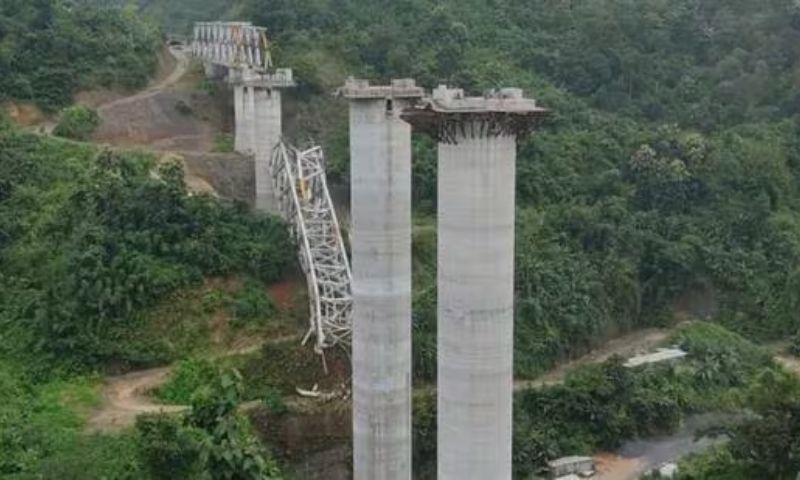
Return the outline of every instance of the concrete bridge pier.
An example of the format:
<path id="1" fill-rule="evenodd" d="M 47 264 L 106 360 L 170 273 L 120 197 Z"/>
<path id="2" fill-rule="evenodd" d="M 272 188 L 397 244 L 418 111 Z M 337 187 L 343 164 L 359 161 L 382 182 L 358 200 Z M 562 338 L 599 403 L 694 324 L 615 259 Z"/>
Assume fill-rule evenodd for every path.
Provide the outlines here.
<path id="1" fill-rule="evenodd" d="M 411 391 L 412 387 L 411 306 L 411 126 L 399 117 L 401 112 L 424 95 L 412 80 L 395 80 L 388 86 L 371 86 L 367 81 L 349 80 L 340 93 L 350 100 L 351 196 L 352 213 L 353 325 L 352 359 L 353 369 L 353 472 L 355 480 L 410 480 L 412 476 L 412 444 Z"/>
<path id="2" fill-rule="evenodd" d="M 512 480 L 512 419 L 513 373 L 515 188 L 516 139 L 531 129 L 545 112 L 531 100 L 523 99 L 521 89 L 507 89 L 486 97 L 465 98 L 462 91 L 439 87 L 428 102 L 404 115 L 414 126 L 428 133 L 439 141 L 438 194 L 438 383 L 437 389 L 438 449 L 437 479 L 442 480 Z"/>
<path id="3" fill-rule="evenodd" d="M 230 69 L 229 80 L 233 87 L 235 124 L 234 129 L 234 148 L 236 152 L 254 157 L 256 185 L 256 198 L 255 205 L 258 210 L 276 213 L 278 209 L 278 204 L 273 191 L 272 178 L 269 165 L 273 149 L 278 143 L 282 135 L 282 115 L 281 90 L 295 86 L 291 69 L 278 69 L 274 73 L 262 74 L 250 70 Z"/>
<path id="4" fill-rule="evenodd" d="M 256 195 L 256 209 L 274 213 L 278 212 L 278 199 L 274 196 L 272 175 L 270 169 L 270 162 L 274 147 L 278 144 L 282 136 L 282 90 L 295 86 L 292 69 L 277 69 L 274 73 L 255 75 L 245 78 L 244 83 L 248 100 L 246 104 L 251 110 L 246 109 L 245 114 L 250 130 L 248 134 L 250 150 L 254 156 L 255 161 Z M 252 111 L 252 116 L 247 115 Z"/>
<path id="5" fill-rule="evenodd" d="M 275 213 L 279 210 L 278 200 L 274 194 L 272 178 L 270 167 L 270 162 L 273 149 L 279 142 L 282 134 L 282 122 L 281 91 L 276 88 L 262 88 L 252 87 L 255 115 L 255 134 L 253 143 L 255 158 L 256 180 L 256 209 Z"/>

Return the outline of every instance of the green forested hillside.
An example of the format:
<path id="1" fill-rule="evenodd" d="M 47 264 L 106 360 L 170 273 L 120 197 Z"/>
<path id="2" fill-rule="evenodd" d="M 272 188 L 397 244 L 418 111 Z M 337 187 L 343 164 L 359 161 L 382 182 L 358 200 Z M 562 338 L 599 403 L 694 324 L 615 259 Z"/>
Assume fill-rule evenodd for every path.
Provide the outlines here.
<path id="1" fill-rule="evenodd" d="M 236 16 L 239 9 L 238 2 L 229 0 L 183 0 L 179 2 L 168 0 L 137 0 L 142 12 L 155 21 L 160 21 L 167 32 L 174 34 L 190 34 L 194 22 L 220 20 Z"/>
<path id="2" fill-rule="evenodd" d="M 518 170 L 516 376 L 528 379 L 624 330 L 672 323 L 687 298 L 700 298 L 702 314 L 756 342 L 786 340 L 800 331 L 800 14 L 797 0 L 239 0 L 232 2 L 151 0 L 138 3 L 169 30 L 185 33 L 193 20 L 224 18 L 248 20 L 269 27 L 277 65 L 295 68 L 300 85 L 286 105 L 291 134 L 321 138 L 331 158 L 331 175 L 347 182 L 347 125 L 345 104 L 329 95 L 350 74 L 384 81 L 392 77 L 414 77 L 428 88 L 444 82 L 476 93 L 499 86 L 520 86 L 555 114 L 543 130 L 520 144 Z M 12 452 L 11 460 L 0 459 L 0 477 L 54 478 L 56 470 L 79 476 L 87 462 L 98 467 L 84 478 L 156 478 L 193 470 L 214 426 L 202 418 L 218 401 L 226 414 L 240 398 L 236 380 L 213 386 L 220 397 L 198 403 L 196 416 L 181 427 L 164 419 L 142 420 L 137 436 L 115 437 L 121 455 L 104 465 L 110 454 L 75 432 L 73 421 L 43 407 L 60 386 L 53 378 L 54 368 L 76 372 L 111 364 L 146 364 L 175 358 L 175 348 L 135 335 L 151 306 L 171 301 L 170 293 L 195 286 L 203 276 L 234 272 L 253 277 L 280 273 L 291 251 L 279 224 L 209 199 L 184 197 L 178 169 L 162 169 L 156 179 L 148 156 L 101 154 L 86 145 L 41 139 L 4 128 L 0 142 L 0 350 L 36 368 L 0 367 L 0 419 L 0 452 Z M 792 478 L 798 469 L 798 382 L 753 345 L 715 325 L 697 324 L 674 339 L 691 353 L 690 362 L 680 368 L 629 373 L 616 360 L 572 374 L 562 386 L 521 394 L 516 404 L 515 464 L 520 479 L 554 456 L 616 447 L 624 439 L 671 429 L 688 413 L 710 409 L 753 410 L 758 416 L 728 430 L 732 444 L 688 463 L 683 478 Z M 45 106 L 63 105 L 75 88 L 106 83 L 135 85 L 149 69 L 155 32 L 126 10 L 79 9 L 84 2 L 0 0 L 0 96 L 34 100 Z M 436 181 L 435 147 L 430 140 L 414 137 L 415 378 L 429 384 L 435 376 L 435 243 Z M 430 462 L 435 452 L 435 415 L 424 401 L 416 417 L 418 467 Z M 50 438 L 41 425 L 52 419 L 70 438 Z M 47 48 L 47 63 L 35 63 L 21 52 Z M 86 451 L 99 451 L 96 461 L 80 460 Z M 164 468 L 145 473 L 146 462 Z M 223 427 L 235 420 L 222 414 Z"/>
<path id="3" fill-rule="evenodd" d="M 294 67 L 301 82 L 298 125 L 316 130 L 333 156 L 333 172 L 346 179 L 346 120 L 326 97 L 349 73 L 374 78 L 413 77 L 429 87 L 448 82 L 475 93 L 503 85 L 521 86 L 554 112 L 553 120 L 538 134 L 521 144 L 518 164 L 517 373 L 527 376 L 615 331 L 669 319 L 673 303 L 704 285 L 711 305 L 719 295 L 718 321 L 759 339 L 780 338 L 799 329 L 796 312 L 800 298 L 800 217 L 797 213 L 800 148 L 798 113 L 800 74 L 800 8 L 794 0 L 746 1 L 649 0 L 549 1 L 327 1 L 243 0 L 243 17 L 270 28 L 278 65 Z M 431 372 L 434 299 L 430 262 L 418 262 L 417 325 L 418 373 Z M 419 213 L 435 210 L 435 156 L 430 141 L 415 139 L 415 199 Z M 432 246 L 430 229 L 418 229 L 418 244 Z"/>
<path id="4" fill-rule="evenodd" d="M 264 282 L 279 279 L 292 259 L 292 248 L 283 224 L 272 217 L 259 216 L 206 197 L 187 196 L 181 167 L 169 164 L 158 166 L 158 179 L 151 174 L 155 166 L 150 155 L 104 153 L 91 146 L 42 138 L 8 129 L 0 130 L 0 331 L 7 340 L 0 349 L 21 355 L 32 354 L 41 362 L 68 367 L 100 366 L 115 362 L 151 362 L 160 358 L 157 345 L 137 345 L 131 341 L 142 324 L 141 312 L 154 308 L 174 291 L 200 284 L 204 277 L 244 274 Z"/>
<path id="5" fill-rule="evenodd" d="M 85 435 L 86 413 L 97 406 L 100 379 L 91 373 L 151 365 L 185 357 L 209 339 L 181 338 L 197 329 L 206 338 L 204 309 L 222 301 L 221 292 L 200 290 L 201 295 L 192 293 L 212 277 L 242 277 L 252 279 L 239 298 L 230 299 L 239 310 L 255 302 L 264 311 L 264 283 L 282 278 L 294 255 L 284 223 L 272 217 L 261 216 L 210 197 L 187 195 L 180 164 L 155 164 L 153 154 L 107 152 L 95 146 L 20 132 L 0 118 L 0 419 L 0 479 L 101 479 L 224 478 L 232 472 L 247 473 L 251 479 L 280 478 L 275 463 L 265 460 L 263 447 L 256 443 L 247 423 L 236 413 L 243 387 L 237 377 L 219 374 L 219 382 L 194 400 L 185 427 L 178 419 L 160 418 L 143 419 L 135 431 L 116 436 Z M 189 295 L 188 305 L 178 294 Z"/>
<path id="6" fill-rule="evenodd" d="M 332 159 L 332 173 L 347 181 L 346 112 L 326 96 L 350 74 L 383 81 L 393 77 L 413 77 L 429 88 L 444 82 L 475 93 L 501 86 L 521 86 L 555 113 L 549 124 L 519 147 L 518 172 L 516 376 L 533 377 L 560 359 L 575 355 L 621 330 L 671 322 L 688 297 L 700 298 L 701 309 L 688 309 L 759 341 L 787 340 L 800 328 L 800 43 L 800 4 L 793 0 L 743 1 L 719 0 L 493 0 L 349 0 L 242 0 L 244 17 L 270 29 L 278 65 L 294 67 L 301 84 L 295 122 L 303 135 L 310 129 L 324 141 Z M 575 397 L 567 390 L 517 399 L 515 456 L 521 479 L 547 457 L 590 451 L 598 433 L 583 431 L 595 418 L 617 419 L 662 411 L 667 417 L 639 421 L 655 425 L 696 401 L 655 392 L 663 388 L 675 393 L 675 384 L 658 386 L 657 376 L 646 380 L 647 390 L 633 395 L 633 414 L 621 405 L 618 418 L 614 401 L 587 406 L 579 400 L 609 394 L 608 385 L 595 385 L 596 371 L 577 383 Z M 760 427 L 757 420 L 730 432 L 736 440 L 733 448 L 689 466 L 685 478 L 761 478 L 758 472 L 769 472 L 770 478 L 790 478 L 798 465 L 792 454 L 798 429 L 788 420 L 796 410 L 796 400 L 754 404 L 773 423 Z M 414 197 L 417 215 L 415 234 L 415 377 L 425 382 L 435 376 L 435 151 L 430 141 L 415 137 Z M 710 334 L 705 373 L 730 368 L 727 379 L 713 380 L 749 405 L 771 388 L 795 389 L 797 380 L 758 370 L 746 379 L 728 341 Z M 433 453 L 429 411 L 420 413 L 418 461 Z M 614 447 L 608 436 L 643 434 L 606 423 L 599 443 Z M 543 421 L 543 413 L 563 410 L 565 419 L 584 418 L 577 424 Z"/>
<path id="7" fill-rule="evenodd" d="M 132 8 L 99 8 L 91 0 L 0 0 L 0 102 L 6 99 L 30 101 L 50 110 L 69 104 L 75 91 L 82 88 L 111 87 L 136 88 L 145 84 L 156 64 L 155 53 L 161 44 L 161 34 L 155 24 L 144 21 Z"/>

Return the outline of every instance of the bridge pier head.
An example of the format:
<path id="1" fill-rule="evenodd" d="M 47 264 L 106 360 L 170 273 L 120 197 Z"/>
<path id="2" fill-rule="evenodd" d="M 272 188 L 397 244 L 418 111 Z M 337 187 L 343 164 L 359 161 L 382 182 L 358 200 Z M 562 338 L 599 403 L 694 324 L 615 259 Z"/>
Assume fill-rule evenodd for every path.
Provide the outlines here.
<path id="1" fill-rule="evenodd" d="M 505 89 L 485 97 L 464 98 L 463 91 L 438 87 L 430 100 L 403 115 L 414 127 L 431 135 L 439 142 L 438 177 L 438 282 L 437 479 L 442 480 L 512 480 L 513 333 L 514 310 L 515 170 L 517 136 L 529 133 L 546 113 L 533 100 L 525 99 L 520 89 Z"/>
<path id="2" fill-rule="evenodd" d="M 372 86 L 366 81 L 350 79 L 339 92 L 350 101 L 351 192 L 352 218 L 353 322 L 352 356 L 353 374 L 353 471 L 355 480 L 410 480 L 412 476 L 412 434 L 411 265 L 411 126 L 400 118 L 400 113 L 424 96 L 413 80 L 395 80 L 388 86 Z"/>
<path id="3" fill-rule="evenodd" d="M 231 70 L 230 77 L 234 92 L 235 140 L 235 150 L 240 153 L 253 156 L 255 165 L 256 193 L 255 206 L 257 210 L 277 213 L 278 205 L 273 190 L 273 183 L 269 165 L 274 147 L 279 143 L 282 135 L 282 99 L 281 90 L 295 86 L 292 69 L 278 69 L 271 73 L 257 73 L 251 70 Z"/>
<path id="4" fill-rule="evenodd" d="M 252 146 L 255 158 L 256 178 L 256 209 L 274 213 L 278 212 L 278 206 L 277 199 L 273 191 L 273 181 L 270 169 L 270 163 L 273 150 L 280 141 L 283 134 L 282 125 L 282 90 L 295 87 L 292 69 L 277 69 L 272 73 L 260 75 L 245 82 L 246 87 L 250 90 L 253 99 L 255 127 Z"/>

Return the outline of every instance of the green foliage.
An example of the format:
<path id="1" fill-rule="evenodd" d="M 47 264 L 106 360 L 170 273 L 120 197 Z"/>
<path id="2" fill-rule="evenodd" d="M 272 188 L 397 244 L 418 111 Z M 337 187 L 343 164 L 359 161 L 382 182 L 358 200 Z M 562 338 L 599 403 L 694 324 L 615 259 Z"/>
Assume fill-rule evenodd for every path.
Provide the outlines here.
<path id="1" fill-rule="evenodd" d="M 435 395 L 415 395 L 413 399 L 413 411 L 412 420 L 413 442 L 412 440 L 413 453 L 414 478 L 435 478 L 436 472 L 437 432 L 437 420 L 436 399 Z"/>
<path id="2" fill-rule="evenodd" d="M 787 353 L 796 357 L 800 357 L 800 334 L 795 334 L 791 339 L 791 343 L 787 349 Z"/>
<path id="3" fill-rule="evenodd" d="M 204 436 L 202 431 L 186 428 L 178 417 L 172 417 L 164 415 L 142 415 L 136 419 L 136 429 L 139 435 L 138 448 L 141 463 L 146 466 L 153 480 L 170 480 L 178 478 L 198 478 L 202 471 L 203 463 Z"/>
<path id="4" fill-rule="evenodd" d="M 281 474 L 275 462 L 268 459 L 252 432 L 244 417 L 239 416 L 236 411 L 241 402 L 244 389 L 242 379 L 239 373 L 234 370 L 220 376 L 218 380 L 194 397 L 192 404 L 192 410 L 187 419 L 187 425 L 204 430 L 209 437 L 206 461 L 206 468 L 210 475 L 211 480 L 256 480 L 281 479 Z"/>
<path id="5" fill-rule="evenodd" d="M 748 396 L 755 414 L 736 424 L 729 427 L 725 433 L 730 437 L 730 442 L 709 453 L 689 458 L 681 464 L 681 473 L 678 478 L 682 480 L 730 479 L 748 479 L 773 478 L 777 480 L 794 480 L 800 468 L 800 444 L 798 440 L 800 436 L 800 380 L 790 373 L 764 368 L 749 386 Z"/>
<path id="6" fill-rule="evenodd" d="M 94 110 L 86 107 L 78 106 L 73 106 L 64 110 L 61 115 L 59 122 L 53 131 L 54 135 L 65 138 L 81 141 L 85 141 L 89 140 L 92 134 L 99 125 L 100 121 L 98 113 Z"/>
<path id="7" fill-rule="evenodd" d="M 135 449 L 134 438 L 129 435 L 112 436 L 96 435 L 86 435 L 84 431 L 84 413 L 97 406 L 98 398 L 97 381 L 90 379 L 77 379 L 38 384 L 20 366 L 0 359 L 0 478 L 11 480 L 26 480 L 35 478 L 72 480 L 110 478 L 125 480 L 142 479 L 134 453 Z"/>
<path id="8" fill-rule="evenodd" d="M 287 339 L 286 341 L 266 343 L 257 354 L 230 358 L 230 365 L 241 372 L 245 380 L 246 389 L 244 395 L 247 400 L 260 400 L 276 392 L 286 395 L 296 394 L 296 387 L 318 385 L 322 391 L 340 387 L 341 377 L 333 374 L 324 375 L 321 357 L 314 355 L 310 355 L 308 350 L 295 339 Z M 330 372 L 341 372 L 349 370 L 350 360 L 344 349 L 331 349 L 326 352 L 326 361 Z"/>
<path id="9" fill-rule="evenodd" d="M 437 310 L 436 267 L 436 230 L 431 219 L 417 219 L 413 230 L 412 248 L 413 268 L 413 340 L 412 344 L 414 365 L 413 369 L 415 379 L 429 381 L 436 378 L 436 320 Z"/>
<path id="10" fill-rule="evenodd" d="M 763 478 L 763 472 L 746 471 L 742 467 L 733 457 L 729 449 L 725 447 L 721 447 L 704 454 L 691 456 L 680 463 L 678 480 L 753 480 Z"/>
<path id="11" fill-rule="evenodd" d="M 20 346 L 63 364 L 88 365 L 127 358 L 128 340 L 136 329 L 140 313 L 178 289 L 195 285 L 205 276 L 224 276 L 239 272 L 265 282 L 279 278 L 292 259 L 292 248 L 282 221 L 249 213 L 239 206 L 232 207 L 208 197 L 186 195 L 181 168 L 176 163 L 158 166 L 158 176 L 151 175 L 153 165 L 150 157 L 141 155 L 95 154 L 91 149 L 64 145 L 39 138 L 11 132 L 0 137 L 0 177 L 9 180 L 12 189 L 0 201 L 0 259 L 2 294 L 0 305 L 0 328 L 20 338 Z"/>
<path id="12" fill-rule="evenodd" d="M 230 300 L 231 308 L 233 314 L 232 325 L 239 328 L 256 323 L 263 323 L 273 317 L 277 314 L 277 309 L 268 294 L 264 285 L 260 282 L 248 281 L 242 288 L 233 294 Z"/>
<path id="13" fill-rule="evenodd" d="M 269 413 L 278 416 L 286 415 L 290 410 L 284 401 L 282 392 L 279 389 L 267 387 L 263 396 L 263 402 Z"/>
<path id="14" fill-rule="evenodd" d="M 795 311 L 800 307 L 800 227 L 796 212 L 800 201 L 797 92 L 792 87 L 798 64 L 798 11 L 793 1 L 729 2 L 599 0 L 595 2 L 501 2 L 409 0 L 380 3 L 364 0 L 335 3 L 323 1 L 241 0 L 242 16 L 269 28 L 278 63 L 297 68 L 303 100 L 294 120 L 306 132 L 318 117 L 327 120 L 314 134 L 337 152 L 333 160 L 335 177 L 347 180 L 346 150 L 340 146 L 346 120 L 333 114 L 322 94 L 339 85 L 349 73 L 377 80 L 412 76 L 428 87 L 448 81 L 473 93 L 506 85 L 522 86 L 554 115 L 537 135 L 520 143 L 518 159 L 516 374 L 531 378 L 561 359 L 580 355 L 612 335 L 644 326 L 669 322 L 673 308 L 699 284 L 710 285 L 720 299 L 706 299 L 711 308 L 686 312 L 697 317 L 715 316 L 728 327 L 760 339 L 777 338 L 800 327 Z M 431 358 L 435 358 L 435 290 L 432 282 L 415 273 L 415 370 L 419 379 L 432 379 Z M 435 145 L 424 138 L 414 138 L 414 206 L 425 215 L 436 208 Z M 435 260 L 422 268 L 433 272 Z"/>
<path id="15" fill-rule="evenodd" d="M 230 134 L 218 134 L 214 139 L 214 143 L 212 149 L 213 152 L 222 153 L 232 153 L 234 150 L 234 137 Z"/>
<path id="16" fill-rule="evenodd" d="M 0 100 L 7 99 L 31 101 L 49 110 L 69 104 L 75 90 L 98 87 L 111 87 L 136 88 L 145 84 L 156 64 L 155 54 L 161 43 L 161 36 L 156 27 L 140 18 L 132 8 L 101 7 L 87 0 L 64 1 L 60 0 L 3 0 L 0 4 Z"/>
<path id="17" fill-rule="evenodd" d="M 757 405 L 758 401 L 751 391 L 763 391 L 756 386 L 777 371 L 765 352 L 746 340 L 713 324 L 697 323 L 686 328 L 677 335 L 676 340 L 689 354 L 688 358 L 676 365 L 655 365 L 630 369 L 624 367 L 619 359 L 612 359 L 604 364 L 578 368 L 569 374 L 563 385 L 528 391 L 518 395 L 515 404 L 515 467 L 519 473 L 535 471 L 549 459 L 579 452 L 589 454 L 599 449 L 613 449 L 626 439 L 650 436 L 671 431 L 678 427 L 685 413 Z M 772 389 L 787 394 L 781 398 L 796 398 L 796 391 Z"/>
<path id="18" fill-rule="evenodd" d="M 142 12 L 156 21 L 160 22 L 165 30 L 170 33 L 188 35 L 192 30 L 194 23 L 211 19 L 224 19 L 229 17 L 228 13 L 233 2 L 220 2 L 216 0 L 138 0 L 137 2 L 141 7 Z M 126 4 L 126 0 L 105 0 L 118 4 Z"/>
<path id="19" fill-rule="evenodd" d="M 218 368 L 209 360 L 200 358 L 193 358 L 179 362 L 172 372 L 169 381 L 157 390 L 156 394 L 157 398 L 170 404 L 183 405 L 188 405 L 197 391 L 212 384 L 218 378 L 219 374 Z"/>
<path id="20" fill-rule="evenodd" d="M 145 416 L 136 421 L 139 434 L 139 452 L 142 463 L 155 479 L 180 478 L 196 478 L 204 480 L 278 480 L 283 477 L 276 463 L 259 444 L 246 418 L 238 413 L 244 391 L 241 377 L 234 369 L 217 375 L 214 379 L 197 391 L 192 400 L 192 409 L 183 421 L 165 416 Z"/>

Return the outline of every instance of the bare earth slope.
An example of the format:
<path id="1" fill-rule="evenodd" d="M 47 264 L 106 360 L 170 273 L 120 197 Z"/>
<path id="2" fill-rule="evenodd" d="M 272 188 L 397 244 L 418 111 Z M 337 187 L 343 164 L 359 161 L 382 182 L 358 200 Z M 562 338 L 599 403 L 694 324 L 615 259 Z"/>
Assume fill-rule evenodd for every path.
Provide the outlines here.
<path id="1" fill-rule="evenodd" d="M 95 142 L 123 146 L 144 146 L 158 150 L 178 150 L 207 151 L 211 149 L 215 133 L 219 130 L 209 97 L 188 90 L 177 88 L 179 82 L 186 76 L 190 69 L 190 59 L 182 47 L 171 47 L 170 52 L 175 58 L 174 68 L 161 80 L 146 90 L 129 97 L 118 99 L 97 108 L 102 122 L 92 138 Z"/>

